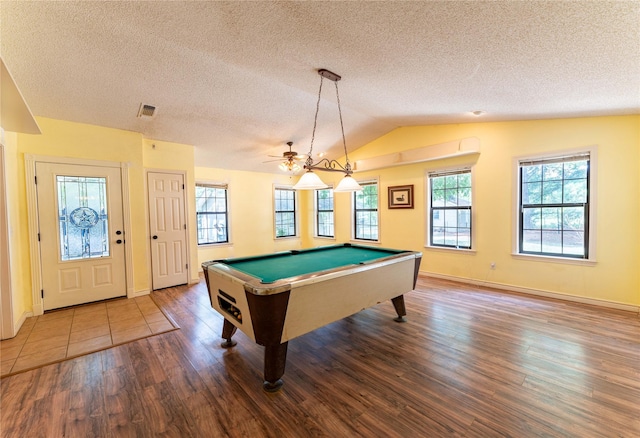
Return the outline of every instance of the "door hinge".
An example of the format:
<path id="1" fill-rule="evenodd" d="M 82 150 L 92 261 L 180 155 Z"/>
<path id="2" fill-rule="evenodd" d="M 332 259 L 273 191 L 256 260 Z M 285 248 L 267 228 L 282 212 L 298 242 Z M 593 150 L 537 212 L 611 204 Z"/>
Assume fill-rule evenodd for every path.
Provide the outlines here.
<path id="1" fill-rule="evenodd" d="M 185 185 L 183 183 L 182 185 L 182 189 L 184 190 L 185 189 Z"/>
<path id="2" fill-rule="evenodd" d="M 34 181 L 37 186 L 37 176 L 34 176 Z"/>
<path id="3" fill-rule="evenodd" d="M 186 263 L 185 268 L 188 269 L 188 264 L 187 265 Z"/>
<path id="4" fill-rule="evenodd" d="M 186 231 L 187 227 L 186 224 L 184 224 L 184 228 Z"/>
<path id="5" fill-rule="evenodd" d="M 43 300 L 44 296 L 44 291 L 45 290 L 41 289 L 41 297 Z"/>
<path id="6" fill-rule="evenodd" d="M 40 241 L 40 233 L 38 233 L 37 236 L 39 243 Z"/>

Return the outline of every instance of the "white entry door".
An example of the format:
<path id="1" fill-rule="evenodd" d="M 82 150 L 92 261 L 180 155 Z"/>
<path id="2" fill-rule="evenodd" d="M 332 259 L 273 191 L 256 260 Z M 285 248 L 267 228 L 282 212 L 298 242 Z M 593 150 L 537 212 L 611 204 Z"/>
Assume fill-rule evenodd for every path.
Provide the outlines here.
<path id="1" fill-rule="evenodd" d="M 126 285 L 121 170 L 116 167 L 88 166 L 37 162 L 36 167 L 39 233 L 44 310 L 59 308 L 122 296 L 126 296 Z"/>
<path id="2" fill-rule="evenodd" d="M 185 212 L 184 179 L 183 175 L 152 172 L 148 172 L 149 214 L 151 241 L 152 275 L 153 286 L 154 290 L 188 283 L 187 242 Z"/>

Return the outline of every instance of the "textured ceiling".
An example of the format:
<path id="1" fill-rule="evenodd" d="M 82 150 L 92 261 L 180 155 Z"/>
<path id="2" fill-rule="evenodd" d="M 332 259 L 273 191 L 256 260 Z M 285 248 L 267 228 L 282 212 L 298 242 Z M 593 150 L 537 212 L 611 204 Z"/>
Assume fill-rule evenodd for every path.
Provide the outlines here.
<path id="1" fill-rule="evenodd" d="M 148 138 L 195 145 L 197 165 L 277 173 L 277 163 L 262 163 L 271 155 L 282 155 L 289 140 L 300 154 L 308 152 L 320 78 L 315 71 L 323 67 L 343 76 L 339 84 L 348 150 L 353 150 L 399 126 L 640 113 L 640 1 L 585 1 L 307 2 L 17 2 L 1 0 L 0 5 L 0 53 L 35 115 L 141 132 Z M 341 138 L 333 83 L 325 80 L 314 152 L 326 151 L 332 159 L 341 156 Z M 157 106 L 157 116 L 147 120 L 136 117 L 141 102 Z M 487 113 L 477 118 L 469 114 L 476 109 Z"/>

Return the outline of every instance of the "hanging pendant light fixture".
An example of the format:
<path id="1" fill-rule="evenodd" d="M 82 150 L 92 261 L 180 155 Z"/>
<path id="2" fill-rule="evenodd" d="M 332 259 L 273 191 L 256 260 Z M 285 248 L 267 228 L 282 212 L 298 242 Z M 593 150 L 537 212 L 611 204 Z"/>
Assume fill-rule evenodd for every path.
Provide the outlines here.
<path id="1" fill-rule="evenodd" d="M 323 189 L 328 187 L 313 170 L 321 171 L 340 172 L 346 174 L 334 190 L 336 192 L 345 192 L 360 191 L 363 189 L 352 176 L 353 171 L 350 164 L 348 157 L 341 110 L 337 83 L 342 77 L 325 69 L 321 69 L 317 72 L 321 77 L 313 128 L 310 149 L 304 167 L 306 171 L 293 189 L 302 190 Z M 340 121 L 344 152 L 346 161 L 345 167 L 335 160 L 322 159 L 315 165 L 313 161 L 312 154 L 320 102 L 324 77 L 334 82 L 336 91 L 337 103 Z"/>

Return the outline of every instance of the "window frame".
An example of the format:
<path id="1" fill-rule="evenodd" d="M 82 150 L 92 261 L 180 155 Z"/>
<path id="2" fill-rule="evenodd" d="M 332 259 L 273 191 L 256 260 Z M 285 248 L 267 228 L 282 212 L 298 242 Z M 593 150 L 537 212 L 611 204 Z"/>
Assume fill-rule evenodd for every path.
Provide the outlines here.
<path id="1" fill-rule="evenodd" d="M 435 249 L 459 251 L 472 252 L 476 252 L 476 241 L 474 205 L 475 205 L 475 166 L 462 166 L 432 169 L 425 171 L 426 189 L 425 193 L 426 199 L 426 212 L 427 220 L 425 234 L 426 240 L 425 247 Z M 467 172 L 470 176 L 471 184 L 471 202 L 469 206 L 461 209 L 469 210 L 469 234 L 469 247 L 440 244 L 433 243 L 433 228 L 434 222 L 433 218 L 432 191 L 432 178 L 437 177 L 460 174 L 466 174 Z M 438 210 L 461 210 L 460 206 L 448 207 L 434 207 Z"/>
<path id="2" fill-rule="evenodd" d="M 514 202 L 514 223 L 513 248 L 512 257 L 533 260 L 546 260 L 560 263 L 596 265 L 596 242 L 597 180 L 597 146 L 591 146 L 578 149 L 562 150 L 555 152 L 517 157 L 513 158 Z M 587 188 L 587 198 L 585 214 L 585 235 L 586 243 L 584 247 L 587 257 L 545 252 L 522 251 L 523 242 L 521 237 L 523 233 L 522 176 L 521 168 L 523 163 L 548 163 L 570 161 L 572 157 L 577 157 L 581 155 L 588 155 Z M 537 204 L 543 208 L 549 204 Z M 559 203 L 560 206 L 569 204 Z"/>
<path id="3" fill-rule="evenodd" d="M 277 240 L 287 239 L 299 237 L 299 210 L 298 193 L 292 186 L 274 185 L 273 190 L 273 213 L 274 239 Z M 293 220 L 294 234 L 290 234 L 278 236 L 278 214 L 287 213 L 293 212 Z M 293 204 L 294 202 L 293 210 L 276 210 L 276 193 L 278 191 L 282 191 L 291 192 L 293 195 Z"/>
<path id="4" fill-rule="evenodd" d="M 314 237 L 324 239 L 331 239 L 335 240 L 335 198 L 333 190 L 333 187 L 329 186 L 328 188 L 324 189 L 320 189 L 314 190 Z M 320 213 L 326 213 L 331 212 L 331 225 L 333 233 L 332 235 L 321 235 L 319 231 L 320 229 Z M 331 195 L 331 210 L 321 210 L 319 206 L 319 201 L 318 196 L 320 191 L 328 191 Z"/>
<path id="5" fill-rule="evenodd" d="M 196 212 L 196 242 L 198 247 L 202 247 L 212 245 L 226 245 L 231 244 L 231 228 L 230 217 L 229 194 L 228 184 L 204 181 L 198 181 L 195 183 L 194 194 L 194 199 L 196 204 L 195 208 Z M 205 212 L 198 211 L 197 198 L 197 188 L 199 187 L 212 188 L 224 190 L 225 198 L 225 209 L 224 213 L 226 224 L 226 241 L 199 243 L 198 237 L 200 230 L 198 219 L 201 214 L 216 214 L 214 215 L 223 214 L 220 212 Z"/>
<path id="6" fill-rule="evenodd" d="M 351 225 L 352 240 L 360 242 L 379 243 L 381 240 L 380 201 L 381 203 L 380 188 L 380 184 L 378 179 L 372 179 L 357 182 L 363 187 L 370 185 L 376 185 L 377 191 L 376 209 L 356 209 L 356 198 L 359 192 L 353 192 L 351 199 L 351 219 L 352 227 Z M 377 239 L 369 239 L 357 237 L 358 226 L 357 221 L 357 211 L 376 211 L 377 226 L 376 224 L 377 232 Z"/>

